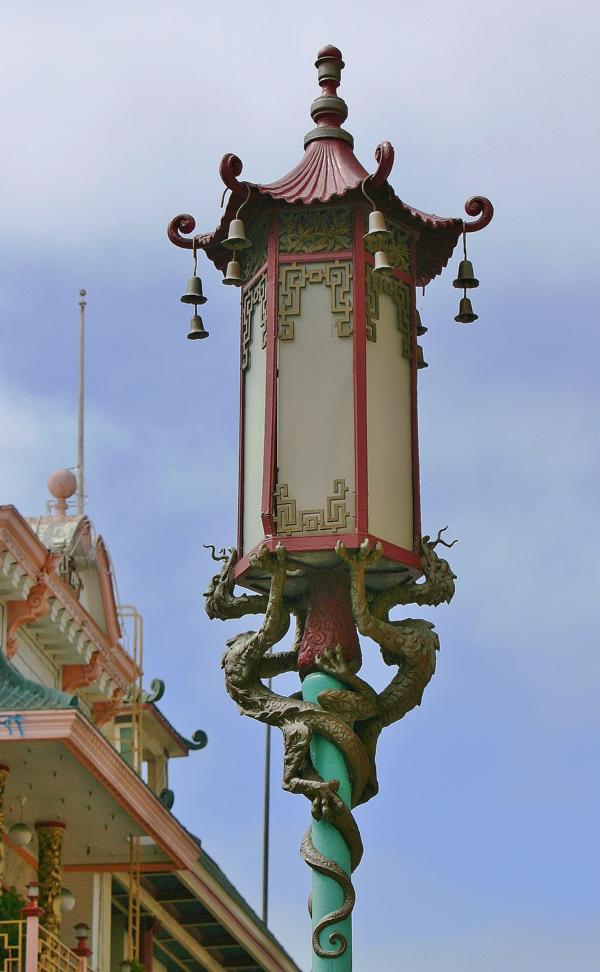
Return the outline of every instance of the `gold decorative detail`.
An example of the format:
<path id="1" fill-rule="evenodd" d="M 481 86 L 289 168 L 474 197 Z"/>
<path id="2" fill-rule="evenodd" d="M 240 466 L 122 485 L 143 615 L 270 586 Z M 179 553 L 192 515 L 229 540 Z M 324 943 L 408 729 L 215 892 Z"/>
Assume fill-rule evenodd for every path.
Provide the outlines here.
<path id="1" fill-rule="evenodd" d="M 376 342 L 377 338 L 377 321 L 380 315 L 379 304 L 379 296 L 384 293 L 391 298 L 395 307 L 397 328 L 402 336 L 402 354 L 408 360 L 412 360 L 412 311 L 409 286 L 392 276 L 372 273 L 371 268 L 367 268 L 366 283 L 366 335 L 368 340 Z"/>
<path id="2" fill-rule="evenodd" d="M 387 241 L 384 248 L 390 262 L 391 266 L 407 273 L 411 273 L 411 241 L 410 234 L 396 225 L 386 220 L 387 227 L 392 235 L 391 239 Z M 367 239 L 365 243 L 367 251 L 373 254 L 380 247 L 377 242 Z M 368 229 L 368 216 L 365 216 L 365 233 Z"/>
<path id="3" fill-rule="evenodd" d="M 346 499 L 349 489 L 344 479 L 334 479 L 333 484 L 333 493 L 326 498 L 326 505 L 324 509 L 298 510 L 296 500 L 289 496 L 289 488 L 287 484 L 283 483 L 278 484 L 275 495 L 277 530 L 278 534 L 287 536 L 323 532 L 336 532 L 345 528 L 351 515 L 346 508 Z"/>
<path id="4" fill-rule="evenodd" d="M 252 341 L 252 324 L 254 308 L 257 304 L 261 305 L 260 325 L 261 329 L 261 348 L 266 348 L 267 307 L 266 296 L 266 274 L 263 274 L 251 288 L 244 294 L 242 302 L 242 340 L 241 344 L 242 370 L 246 370 L 250 364 L 250 345 Z"/>
<path id="5" fill-rule="evenodd" d="M 347 208 L 324 209 L 320 207 L 312 211 L 293 211 L 280 214 L 279 250 L 284 253 L 331 252 L 352 249 L 352 232 L 351 211 Z"/>
<path id="6" fill-rule="evenodd" d="M 335 261 L 319 266 L 314 266 L 296 263 L 280 267 L 279 284 L 279 320 L 278 335 L 281 340 L 294 340 L 295 319 L 301 315 L 301 292 L 307 284 L 324 283 L 330 290 L 332 314 L 339 315 L 335 321 L 338 338 L 351 336 L 353 330 L 351 318 L 352 312 L 352 265 L 350 261 Z"/>
<path id="7" fill-rule="evenodd" d="M 59 938 L 61 926 L 60 895 L 62 884 L 62 843 L 65 829 L 64 824 L 58 822 L 36 823 L 36 828 L 38 835 L 38 867 L 39 889 L 39 906 L 45 912 L 40 922 L 47 931 Z"/>
<path id="8" fill-rule="evenodd" d="M 253 245 L 249 248 L 240 252 L 238 258 L 241 264 L 243 281 L 248 282 L 260 269 L 266 263 L 267 257 L 268 235 L 268 219 L 263 219 L 254 226 L 250 226 L 248 232 L 248 237 Z"/>
<path id="9" fill-rule="evenodd" d="M 50 933 L 41 925 L 39 929 L 39 958 L 37 969 L 41 972 L 81 972 L 82 966 L 80 957 L 61 942 L 55 934 Z"/>

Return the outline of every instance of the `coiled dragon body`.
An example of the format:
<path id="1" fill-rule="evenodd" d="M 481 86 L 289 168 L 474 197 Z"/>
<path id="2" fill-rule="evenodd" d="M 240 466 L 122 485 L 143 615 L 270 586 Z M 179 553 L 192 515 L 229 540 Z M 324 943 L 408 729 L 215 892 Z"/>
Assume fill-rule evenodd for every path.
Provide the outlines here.
<path id="1" fill-rule="evenodd" d="M 352 808 L 367 801 L 378 792 L 375 754 L 381 729 L 398 720 L 420 703 L 423 691 L 433 675 L 439 642 L 431 623 L 421 620 L 389 621 L 389 611 L 399 603 L 437 604 L 452 599 L 455 578 L 446 561 L 438 557 L 434 549 L 441 540 L 441 530 L 435 542 L 424 536 L 422 543 L 422 566 L 425 582 L 409 582 L 370 598 L 365 589 L 365 569 L 381 556 L 381 548 L 371 549 L 367 541 L 355 552 L 338 543 L 337 554 L 349 570 L 352 610 L 359 633 L 377 642 L 384 662 L 399 668 L 387 687 L 378 694 L 347 665 L 342 645 L 327 645 L 317 660 L 318 667 L 341 682 L 345 688 L 320 692 L 317 705 L 296 695 L 288 697 L 273 692 L 262 680 L 284 672 L 298 670 L 298 649 L 302 636 L 305 605 L 286 601 L 284 590 L 287 567 L 286 552 L 280 544 L 273 555 L 264 545 L 253 562 L 271 574 L 269 595 L 234 595 L 233 571 L 238 554 L 234 549 L 213 558 L 225 561 L 221 573 L 214 576 L 205 597 L 208 616 L 228 619 L 250 613 L 265 613 L 260 630 L 244 632 L 230 639 L 222 662 L 227 690 L 241 713 L 282 730 L 284 742 L 283 789 L 302 794 L 311 801 L 313 818 L 327 820 L 340 831 L 350 850 L 351 871 L 359 865 L 363 849 L 359 831 L 351 810 L 338 795 L 339 780 L 322 780 L 310 761 L 310 741 L 315 733 L 338 746 L 347 764 L 352 786 Z M 313 929 L 313 948 L 317 955 L 334 958 L 344 952 L 348 943 L 339 931 L 328 936 L 334 950 L 323 949 L 319 936 L 325 928 L 345 918 L 353 908 L 355 896 L 351 880 L 340 867 L 314 849 L 310 826 L 301 843 L 301 856 L 312 867 L 333 878 L 343 890 L 342 907 L 322 919 Z M 297 622 L 296 641 L 290 651 L 271 654 L 270 649 L 285 636 L 293 613 Z"/>

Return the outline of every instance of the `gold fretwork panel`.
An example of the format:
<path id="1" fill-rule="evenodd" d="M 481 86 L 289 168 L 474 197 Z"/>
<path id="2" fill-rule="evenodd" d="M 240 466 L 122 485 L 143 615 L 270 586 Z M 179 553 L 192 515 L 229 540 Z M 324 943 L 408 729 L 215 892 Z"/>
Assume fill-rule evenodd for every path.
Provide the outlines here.
<path id="1" fill-rule="evenodd" d="M 378 249 L 384 248 L 390 263 L 394 268 L 411 274 L 411 238 L 409 233 L 386 219 L 387 227 L 393 238 L 382 246 L 370 240 L 365 240 L 366 250 L 373 254 Z M 368 216 L 365 219 L 365 233 L 368 229 Z"/>
<path id="2" fill-rule="evenodd" d="M 381 294 L 387 294 L 392 300 L 395 306 L 397 328 L 402 337 L 402 354 L 408 360 L 412 360 L 412 312 L 409 286 L 393 277 L 378 273 L 374 274 L 371 269 L 367 266 L 366 285 L 366 335 L 368 340 L 375 342 L 377 338 L 377 324 L 379 317 L 379 298 Z"/>
<path id="3" fill-rule="evenodd" d="M 301 210 L 280 213 L 279 248 L 282 253 L 299 253 L 332 252 L 352 249 L 352 227 L 351 210 L 347 208 L 335 208 L 329 209 L 320 207 L 312 211 Z"/>
<path id="4" fill-rule="evenodd" d="M 295 319 L 300 317 L 302 292 L 306 285 L 324 283 L 330 289 L 331 311 L 335 318 L 336 329 L 338 337 L 347 337 L 352 335 L 352 261 L 335 261 L 321 266 L 294 263 L 280 267 L 279 282 L 279 318 L 278 335 L 281 340 L 294 340 Z"/>
<path id="5" fill-rule="evenodd" d="M 345 529 L 352 515 L 347 509 L 346 499 L 349 489 L 344 479 L 334 479 L 333 484 L 333 490 L 331 495 L 327 496 L 324 508 L 320 509 L 298 510 L 296 500 L 289 496 L 289 489 L 288 484 L 282 483 L 278 484 L 275 495 L 277 531 L 278 535 L 290 536 L 299 534 L 334 533 Z"/>
<path id="6" fill-rule="evenodd" d="M 250 346 L 253 338 L 252 327 L 255 305 L 260 305 L 261 348 L 266 348 L 267 307 L 266 294 L 266 274 L 263 274 L 256 282 L 244 295 L 242 302 L 242 337 L 241 348 L 242 370 L 246 370 L 250 364 Z"/>
<path id="7" fill-rule="evenodd" d="M 243 281 L 246 282 L 250 280 L 266 262 L 267 258 L 268 232 L 268 219 L 264 218 L 255 225 L 247 227 L 247 234 L 252 244 L 250 248 L 240 251 L 238 259 L 240 260 Z"/>

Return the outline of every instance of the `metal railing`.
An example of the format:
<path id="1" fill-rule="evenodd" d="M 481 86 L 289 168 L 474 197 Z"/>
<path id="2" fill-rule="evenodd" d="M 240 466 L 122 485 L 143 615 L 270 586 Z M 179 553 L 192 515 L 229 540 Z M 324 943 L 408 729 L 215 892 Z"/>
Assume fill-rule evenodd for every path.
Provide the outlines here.
<path id="1" fill-rule="evenodd" d="M 25 966 L 25 920 L 10 920 L 8 921 L 0 921 L 0 972 L 24 972 Z"/>
<path id="2" fill-rule="evenodd" d="M 81 966 L 80 958 L 69 949 L 56 937 L 41 926 L 39 930 L 39 953 L 38 968 L 39 972 L 80 972 Z"/>
<path id="3" fill-rule="evenodd" d="M 74 953 L 57 938 L 40 925 L 37 916 L 21 920 L 0 921 L 0 972 L 28 972 L 33 969 L 37 972 L 91 972 L 87 959 Z"/>

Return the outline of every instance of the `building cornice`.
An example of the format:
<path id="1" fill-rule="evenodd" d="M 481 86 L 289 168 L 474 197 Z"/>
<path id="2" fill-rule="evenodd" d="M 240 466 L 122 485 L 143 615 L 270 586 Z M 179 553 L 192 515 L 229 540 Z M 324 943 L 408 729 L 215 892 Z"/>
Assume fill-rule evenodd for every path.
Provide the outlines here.
<path id="1" fill-rule="evenodd" d="M 26 596 L 31 592 L 31 584 L 36 590 L 36 598 L 41 598 L 48 609 L 49 620 L 55 623 L 74 646 L 81 658 L 82 665 L 87 665 L 95 651 L 101 661 L 101 668 L 113 685 L 112 690 L 117 688 L 125 692 L 136 678 L 136 670 L 134 662 L 119 643 L 106 637 L 92 617 L 84 610 L 72 592 L 56 573 L 54 569 L 57 558 L 49 553 L 27 522 L 13 506 L 0 506 L 0 546 L 8 550 L 28 576 L 31 583 Z M 35 614 L 28 618 L 27 610 L 16 604 L 12 611 L 17 618 L 24 618 L 23 624 L 36 619 Z M 103 543 L 100 550 L 104 555 L 103 565 L 108 569 L 108 560 Z M 111 631 L 116 637 L 121 632 L 113 624 Z M 59 609 L 52 609 L 51 599 L 56 599 Z M 13 654 L 17 644 L 12 637 Z M 11 602 L 9 602 L 9 616 L 11 612 Z M 66 619 L 62 617 L 63 612 L 67 615 Z"/>
<path id="2" fill-rule="evenodd" d="M 134 772 L 98 730 L 77 709 L 26 711 L 21 714 L 25 736 L 2 739 L 10 745 L 52 740 L 61 741 L 79 763 L 85 766 L 147 835 L 151 836 L 177 869 L 178 876 L 210 909 L 218 920 L 246 949 L 272 972 L 298 972 L 297 967 L 269 935 L 260 928 L 203 864 L 201 846 L 160 802 L 154 794 Z"/>

